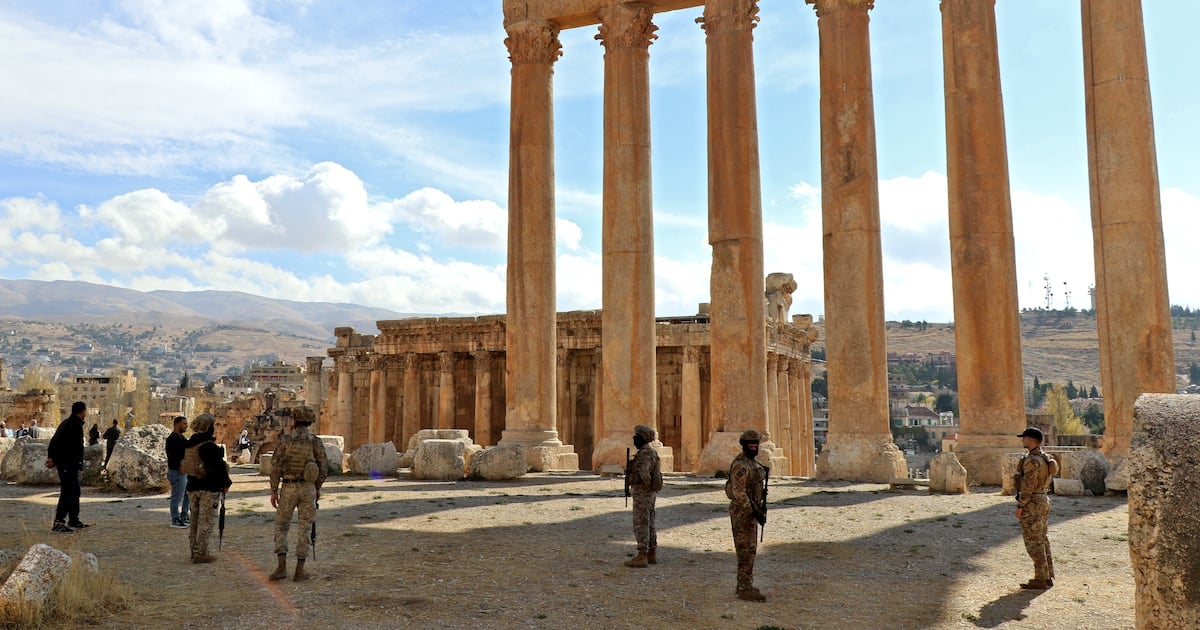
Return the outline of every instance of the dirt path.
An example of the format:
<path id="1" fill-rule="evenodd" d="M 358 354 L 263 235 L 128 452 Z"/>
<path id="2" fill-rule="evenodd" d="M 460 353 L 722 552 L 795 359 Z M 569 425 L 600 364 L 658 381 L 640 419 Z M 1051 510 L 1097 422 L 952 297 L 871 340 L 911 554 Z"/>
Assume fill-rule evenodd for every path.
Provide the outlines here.
<path id="1" fill-rule="evenodd" d="M 0 485 L 0 549 L 42 542 L 94 552 L 103 567 L 134 588 L 137 601 L 118 617 L 96 620 L 98 627 L 202 627 L 257 628 L 284 623 L 307 628 L 457 627 L 612 628 L 633 627 L 810 628 L 1132 628 L 1133 588 L 1126 538 L 1125 500 L 1108 497 L 1055 499 L 1050 531 L 1058 584 L 1045 593 L 1022 591 L 1016 585 L 1032 574 L 1013 514 L 1014 500 L 988 488 L 966 496 L 929 496 L 923 492 L 890 493 L 877 485 L 822 484 L 797 480 L 780 480 L 771 490 L 772 510 L 756 568 L 756 583 L 770 598 L 762 605 L 733 598 L 735 562 L 721 481 L 670 477 L 658 500 L 659 565 L 641 571 L 620 565 L 634 550 L 629 513 L 623 506 L 620 480 L 586 475 L 534 475 L 518 481 L 441 483 L 343 476 L 327 483 L 321 503 L 315 579 L 301 584 L 265 580 L 274 565 L 266 478 L 238 468 L 228 498 L 224 551 L 215 565 L 189 564 L 185 530 L 168 529 L 167 496 L 104 495 L 85 488 L 82 518 L 96 526 L 70 538 L 47 533 L 57 489 Z"/>

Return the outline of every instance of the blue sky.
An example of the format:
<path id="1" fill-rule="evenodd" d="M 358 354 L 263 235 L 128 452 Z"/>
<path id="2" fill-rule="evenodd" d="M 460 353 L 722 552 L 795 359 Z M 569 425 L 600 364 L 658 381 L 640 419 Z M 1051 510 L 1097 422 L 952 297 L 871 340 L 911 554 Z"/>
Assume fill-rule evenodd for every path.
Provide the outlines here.
<path id="1" fill-rule="evenodd" d="M 509 74 L 499 0 L 356 0 L 153 0 L 29 2 L 0 0 L 0 86 L 0 277 L 85 280 L 141 289 L 230 289 L 289 299 L 355 302 L 411 313 L 503 311 Z M 1079 3 L 998 1 L 997 9 L 1021 304 L 1040 306 L 1045 274 L 1054 288 L 1053 305 L 1085 306 L 1093 272 L 1088 196 Z M 883 229 L 886 316 L 892 319 L 950 320 L 952 311 L 947 228 L 940 14 L 937 0 L 881 0 L 872 13 L 871 36 Z M 822 313 L 817 27 L 813 10 L 799 0 L 762 0 L 755 47 L 767 271 L 793 272 L 799 284 L 792 312 Z M 694 9 L 656 16 L 659 38 L 651 48 L 653 155 L 657 311 L 662 315 L 690 313 L 708 298 L 705 165 L 704 40 Z M 563 32 L 564 56 L 555 66 L 559 309 L 598 308 L 600 304 L 601 93 L 603 50 L 589 28 Z M 1200 92 L 1192 65 L 1200 56 L 1192 26 L 1200 21 L 1200 2 L 1153 0 L 1144 3 L 1172 302 L 1200 307 L 1200 282 L 1191 281 L 1187 248 L 1200 228 L 1200 125 L 1193 116 Z"/>

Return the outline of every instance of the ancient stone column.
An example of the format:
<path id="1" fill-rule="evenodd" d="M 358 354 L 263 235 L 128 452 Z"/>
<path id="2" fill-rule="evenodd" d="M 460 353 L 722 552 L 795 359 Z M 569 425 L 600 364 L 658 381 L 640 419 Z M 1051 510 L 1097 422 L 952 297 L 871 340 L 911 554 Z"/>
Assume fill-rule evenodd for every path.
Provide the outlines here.
<path id="1" fill-rule="evenodd" d="M 777 353 L 767 352 L 767 399 L 768 431 L 774 440 L 779 440 L 779 446 L 783 446 L 786 442 L 781 430 L 779 402 L 779 390 L 777 376 L 779 362 L 781 357 Z M 782 359 L 786 362 L 786 356 Z"/>
<path id="2" fill-rule="evenodd" d="M 1175 392 L 1174 362 L 1155 145 L 1141 0 L 1082 0 L 1086 116 L 1096 284 L 1096 307 L 1105 416 L 1104 452 L 1118 462 L 1129 448 L 1134 402 L 1141 392 Z"/>
<path id="3" fill-rule="evenodd" d="M 557 420 L 560 431 L 560 440 L 573 444 L 574 416 L 571 403 L 570 364 L 570 350 L 561 348 L 557 350 L 556 361 L 556 377 L 558 381 L 556 387 Z"/>
<path id="4" fill-rule="evenodd" d="M 473 438 L 476 443 L 485 446 L 489 446 L 494 444 L 491 428 L 492 401 L 491 396 L 491 352 L 486 350 L 480 350 L 473 353 L 476 380 L 475 393 L 475 429 Z"/>
<path id="5" fill-rule="evenodd" d="M 604 45 L 604 142 L 602 244 L 602 331 L 605 347 L 601 369 L 601 395 L 608 404 L 602 432 L 597 434 L 591 462 L 593 471 L 608 463 L 622 465 L 636 424 L 656 425 L 654 270 L 651 180 L 649 58 L 648 49 L 658 27 L 652 23 L 653 8 L 643 3 L 612 4 L 600 11 L 599 41 Z"/>
<path id="6" fill-rule="evenodd" d="M 306 357 L 305 386 L 305 404 L 311 407 L 319 413 L 324 397 L 324 393 L 322 373 L 324 357 Z"/>
<path id="7" fill-rule="evenodd" d="M 753 29 L 758 19 L 757 0 L 708 0 L 700 21 L 706 34 L 707 102 L 708 106 L 709 240 L 713 250 L 710 280 L 710 359 L 711 365 L 710 402 L 714 431 L 702 454 L 698 472 L 709 475 L 725 469 L 740 450 L 737 440 L 742 430 L 755 429 L 766 435 L 759 450 L 764 464 L 776 457 L 768 426 L 762 220 L 753 55 Z"/>
<path id="8" fill-rule="evenodd" d="M 702 444 L 700 374 L 699 366 L 700 348 L 686 345 L 683 349 L 683 357 L 681 373 L 681 423 L 680 462 L 678 467 L 679 471 L 695 471 L 698 463 Z"/>
<path id="9" fill-rule="evenodd" d="M 893 444 L 889 425 L 878 182 L 869 39 L 869 12 L 874 3 L 866 0 L 806 0 L 817 9 L 820 48 L 820 89 L 824 291 L 829 380 L 829 440 L 817 463 L 818 479 L 886 482 L 895 476 L 908 476 L 903 454 Z"/>
<path id="10" fill-rule="evenodd" d="M 350 364 L 351 360 L 348 358 L 337 366 L 338 383 L 336 412 L 333 430 L 333 434 L 342 436 L 348 446 L 353 443 L 353 403 L 354 397 L 353 376 L 350 370 Z"/>
<path id="11" fill-rule="evenodd" d="M 379 361 L 377 357 L 369 375 L 368 404 L 369 413 L 368 424 L 368 442 L 374 444 L 385 441 L 386 426 L 385 422 L 387 402 L 384 374 Z"/>
<path id="12" fill-rule="evenodd" d="M 947 169 L 955 334 L 961 427 L 956 453 L 971 482 L 989 485 L 1001 484 L 1001 463 L 1006 453 L 1021 449 L 1017 434 L 1025 427 L 1025 415 L 1015 257 L 994 0 L 945 0 L 941 2 L 946 115 Z"/>
<path id="13" fill-rule="evenodd" d="M 439 386 L 437 428 L 442 429 L 453 429 L 455 422 L 455 395 L 454 372 L 455 362 L 453 352 L 442 351 L 438 354 L 439 376 Z"/>
<path id="14" fill-rule="evenodd" d="M 777 368 L 775 373 L 768 372 L 768 379 L 774 378 L 776 382 L 777 396 L 778 433 L 775 438 L 778 445 L 788 456 L 787 474 L 795 475 L 799 453 L 794 447 L 794 422 L 791 410 L 791 402 L 789 382 L 789 357 L 779 355 L 777 362 Z M 783 474 L 784 470 L 777 473 Z"/>
<path id="15" fill-rule="evenodd" d="M 420 372 L 421 366 L 420 355 L 416 353 L 410 353 L 404 356 L 403 407 L 402 413 L 403 443 L 407 445 L 409 439 L 420 430 Z"/>
<path id="16" fill-rule="evenodd" d="M 800 373 L 804 365 L 802 361 L 790 358 L 788 375 L 789 379 L 789 406 L 792 416 L 792 432 L 790 444 L 792 456 L 794 463 L 792 467 L 795 476 L 811 476 L 809 467 L 813 458 L 812 445 L 812 439 L 807 437 L 811 429 L 806 430 L 806 415 L 803 408 L 804 398 L 801 390 L 803 381 Z"/>
<path id="17" fill-rule="evenodd" d="M 506 21 L 507 44 L 512 64 L 508 216 L 506 348 L 506 412 L 501 444 L 556 448 L 561 447 L 556 428 L 555 376 L 556 330 L 554 158 L 553 143 L 553 62 L 562 54 L 557 26 L 545 20 Z M 534 464 L 542 466 L 545 457 Z"/>

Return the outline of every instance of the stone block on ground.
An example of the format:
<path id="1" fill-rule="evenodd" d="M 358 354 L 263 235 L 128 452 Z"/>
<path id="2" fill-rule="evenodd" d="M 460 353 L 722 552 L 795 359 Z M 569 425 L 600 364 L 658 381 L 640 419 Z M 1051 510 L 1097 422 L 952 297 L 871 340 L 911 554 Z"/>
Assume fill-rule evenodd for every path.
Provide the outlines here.
<path id="1" fill-rule="evenodd" d="M 464 477 L 465 462 L 464 453 L 466 448 L 462 441 L 455 439 L 427 439 L 420 442 L 417 448 L 412 469 L 413 477 L 417 479 L 438 480 L 458 480 Z"/>
<path id="2" fill-rule="evenodd" d="M 15 438 L 7 437 L 0 437 L 0 460 L 2 460 L 4 456 L 12 447 L 15 444 L 16 440 Z"/>
<path id="3" fill-rule="evenodd" d="M 117 442 L 107 466 L 107 477 L 109 482 L 122 489 L 132 492 L 158 492 L 169 491 L 165 450 L 165 440 L 171 431 L 167 427 L 155 424 L 135 427 L 126 432 Z"/>
<path id="4" fill-rule="evenodd" d="M 570 445 L 548 445 L 546 446 L 525 446 L 526 462 L 529 470 L 537 472 L 562 471 L 578 471 L 578 456 Z"/>
<path id="5" fill-rule="evenodd" d="M 1109 466 L 1107 458 L 1100 452 L 1096 450 L 1084 450 L 1072 452 L 1068 457 L 1061 458 L 1060 466 L 1060 477 L 1080 480 L 1087 491 L 1095 495 L 1104 495 L 1107 489 L 1105 480 L 1109 473 Z"/>
<path id="6" fill-rule="evenodd" d="M 352 465 L 351 472 L 355 474 L 363 474 L 375 476 L 395 476 L 399 467 L 399 457 L 394 444 L 390 442 L 363 444 L 352 453 Z"/>
<path id="7" fill-rule="evenodd" d="M 343 436 L 337 435 L 317 435 L 318 439 L 327 446 L 334 446 L 341 451 L 345 451 L 345 442 Z"/>
<path id="8" fill-rule="evenodd" d="M 1058 477 L 1053 479 L 1053 493 L 1057 496 L 1083 496 L 1085 493 L 1084 485 L 1080 480 Z"/>
<path id="9" fill-rule="evenodd" d="M 881 435 L 831 435 L 818 457 L 816 467 L 816 478 L 821 481 L 835 481 L 839 480 L 865 482 L 888 483 L 892 477 L 906 477 L 908 468 L 902 452 L 895 445 L 889 433 Z"/>
<path id="10" fill-rule="evenodd" d="M 1130 452 L 1123 462 L 1128 471 L 1129 548 L 1135 583 L 1135 618 L 1137 628 L 1200 628 L 1200 537 L 1200 456 L 1200 431 L 1200 395 L 1143 394 L 1136 400 Z"/>
<path id="11" fill-rule="evenodd" d="M 524 447 L 511 445 L 501 445 L 487 448 L 474 455 L 471 459 L 470 466 L 470 477 L 474 479 L 491 480 L 500 480 L 513 479 L 524 475 L 528 469 Z"/>
<path id="12" fill-rule="evenodd" d="M 1127 492 L 1130 481 L 1130 477 L 1126 459 L 1119 459 L 1110 463 L 1110 469 L 1108 474 L 1105 478 L 1105 482 L 1106 490 L 1122 492 Z"/>
<path id="13" fill-rule="evenodd" d="M 335 444 L 322 440 L 326 456 L 326 461 L 327 475 L 339 475 L 343 474 L 343 454 L 341 448 Z"/>
<path id="14" fill-rule="evenodd" d="M 70 554 L 73 563 L 78 563 L 84 567 L 89 574 L 95 574 L 99 572 L 99 564 L 97 556 L 88 552 L 73 552 Z"/>
<path id="15" fill-rule="evenodd" d="M 271 463 L 273 455 L 273 451 L 269 452 L 259 454 L 259 459 L 258 474 L 270 476 L 271 467 Z"/>
<path id="16" fill-rule="evenodd" d="M 8 602 L 40 604 L 44 602 L 60 579 L 65 575 L 72 561 L 68 555 L 48 545 L 40 543 L 34 545 L 29 549 L 8 578 L 0 587 L 0 602 Z"/>
<path id="17" fill-rule="evenodd" d="M 469 431 L 464 429 L 421 429 L 408 440 L 407 451 L 415 452 L 420 442 L 430 439 L 453 440 L 458 440 L 462 441 L 466 444 L 472 442 L 469 436 Z"/>
<path id="18" fill-rule="evenodd" d="M 725 432 L 712 432 L 700 455 L 695 472 L 698 476 L 715 476 L 719 473 L 726 474 L 732 461 L 741 451 L 741 447 L 738 441 L 740 437 L 740 432 L 725 431 Z"/>
<path id="19" fill-rule="evenodd" d="M 0 467 L 3 471 L 4 478 L 21 484 L 38 485 L 58 484 L 59 480 L 56 469 L 49 469 L 44 466 L 47 458 L 47 444 L 41 440 L 19 439 L 6 455 Z"/>
<path id="20" fill-rule="evenodd" d="M 1001 489 L 1001 494 L 1007 496 L 1015 495 L 1017 491 L 1016 476 L 1019 471 L 1019 463 L 1024 454 L 1019 452 L 1011 453 L 1002 460 Z"/>
<path id="21" fill-rule="evenodd" d="M 84 464 L 81 477 L 81 484 L 85 486 L 98 486 L 103 485 L 104 481 L 103 476 L 103 463 L 106 453 L 106 445 L 103 441 L 98 444 L 85 447 L 84 454 Z"/>
<path id="22" fill-rule="evenodd" d="M 463 455 L 464 459 L 464 476 L 470 476 L 472 458 L 483 450 L 483 446 L 473 443 L 465 446 Z"/>
<path id="23" fill-rule="evenodd" d="M 415 451 L 406 451 L 400 455 L 398 464 L 399 468 L 412 468 L 414 459 Z"/>
<path id="24" fill-rule="evenodd" d="M 959 461 L 955 453 L 950 450 L 936 455 L 930 462 L 929 475 L 929 486 L 930 492 L 938 493 L 959 494 L 968 492 L 968 478 L 967 469 Z"/>

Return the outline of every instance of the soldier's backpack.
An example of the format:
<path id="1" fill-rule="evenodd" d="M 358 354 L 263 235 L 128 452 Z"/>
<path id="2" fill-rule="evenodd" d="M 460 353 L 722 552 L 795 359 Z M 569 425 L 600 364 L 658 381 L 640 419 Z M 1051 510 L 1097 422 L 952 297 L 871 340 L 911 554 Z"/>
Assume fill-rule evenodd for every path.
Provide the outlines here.
<path id="1" fill-rule="evenodd" d="M 732 463 L 727 474 L 725 485 L 725 493 L 728 499 L 733 500 L 735 499 L 732 488 Z"/>
<path id="2" fill-rule="evenodd" d="M 1043 452 L 1043 457 L 1047 466 L 1046 465 L 1047 474 L 1045 482 L 1043 486 L 1045 490 L 1049 488 L 1053 479 L 1060 473 L 1060 466 L 1057 459 Z"/>
<path id="3" fill-rule="evenodd" d="M 210 440 L 186 448 L 184 456 L 180 466 L 181 473 L 200 479 L 204 478 L 206 474 L 206 469 L 203 462 L 200 458 L 199 451 L 200 447 L 206 444 L 214 443 Z"/>
<path id="4" fill-rule="evenodd" d="M 663 480 L 660 462 L 656 457 L 651 477 L 650 490 L 654 492 L 658 492 L 662 490 L 663 486 Z"/>
<path id="5" fill-rule="evenodd" d="M 315 481 L 319 473 L 313 449 L 312 438 L 302 438 L 294 435 L 289 438 L 285 447 L 283 477 L 290 479 L 302 479 L 306 481 Z"/>

